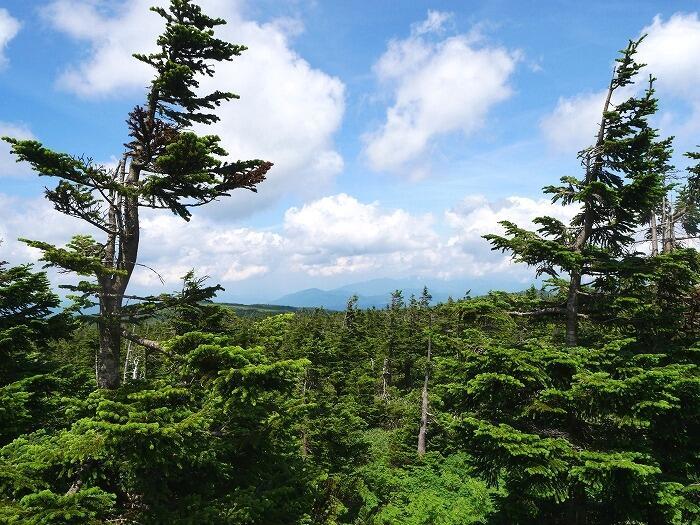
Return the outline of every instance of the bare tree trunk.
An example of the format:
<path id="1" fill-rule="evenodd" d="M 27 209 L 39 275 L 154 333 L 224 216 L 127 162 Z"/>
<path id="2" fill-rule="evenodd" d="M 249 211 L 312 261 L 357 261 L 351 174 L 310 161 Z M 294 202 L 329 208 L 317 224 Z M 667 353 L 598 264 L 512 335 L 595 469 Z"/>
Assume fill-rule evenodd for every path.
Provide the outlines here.
<path id="1" fill-rule="evenodd" d="M 130 333 L 122 329 L 122 337 L 139 345 L 150 350 L 160 353 L 168 354 L 169 352 L 165 349 L 157 342 L 138 335 L 134 333 Z"/>
<path id="2" fill-rule="evenodd" d="M 428 397 L 428 388 L 430 376 L 431 359 L 432 335 L 430 332 L 428 335 L 427 360 L 424 381 L 421 398 L 421 418 L 418 439 L 417 451 L 419 456 L 423 456 L 426 451 L 426 440 L 428 421 L 429 400 Z"/>
<path id="3" fill-rule="evenodd" d="M 127 378 L 130 361 L 131 355 L 131 350 L 133 341 L 129 340 L 127 346 L 127 350 L 124 363 L 123 372 L 123 377 L 121 381 L 126 382 Z M 136 379 L 135 375 L 133 379 Z"/>
<path id="4" fill-rule="evenodd" d="M 389 378 L 390 374 L 388 368 L 388 358 L 385 358 L 384 360 L 382 372 L 382 399 L 386 400 L 388 397 L 388 390 L 387 392 L 389 382 Z"/>
<path id="5" fill-rule="evenodd" d="M 301 451 L 302 457 L 306 458 L 309 454 L 308 439 L 305 427 L 302 425 L 301 436 Z M 302 403 L 306 405 L 306 397 L 307 379 L 305 376 L 302 386 Z"/>
<path id="6" fill-rule="evenodd" d="M 663 233 L 662 250 L 663 253 L 670 253 L 673 247 L 672 232 L 673 228 L 672 219 L 673 214 L 666 196 L 663 199 L 663 224 L 662 229 Z"/>
<path id="7" fill-rule="evenodd" d="M 578 341 L 578 308 L 579 292 L 581 284 L 581 273 L 577 271 L 571 273 L 570 280 L 569 291 L 566 306 L 566 342 L 567 346 L 576 346 Z"/>
<path id="8" fill-rule="evenodd" d="M 668 217 L 669 215 L 668 224 L 668 245 L 666 249 L 665 248 L 665 253 L 671 253 L 676 246 L 675 230 L 676 214 L 676 210 L 674 210 L 673 203 L 669 202 L 669 207 Z"/>
<path id="9" fill-rule="evenodd" d="M 658 255 L 658 236 L 656 214 L 652 213 L 650 221 L 651 239 L 651 255 L 654 256 Z"/>
<path id="10" fill-rule="evenodd" d="M 100 347 L 98 353 L 96 372 L 98 387 L 110 389 L 118 388 L 121 379 L 119 373 L 122 332 L 122 306 L 123 298 L 135 266 L 138 253 L 140 228 L 139 221 L 139 208 L 138 197 L 136 193 L 123 198 L 119 203 L 110 203 L 109 216 L 110 225 L 117 234 L 108 237 L 103 260 L 105 265 L 124 272 L 118 275 L 106 276 L 99 280 L 101 291 L 99 296 L 100 308 L 100 318 L 98 322 Z M 132 162 L 126 175 L 126 159 L 119 166 L 121 176 L 126 184 L 137 187 L 141 169 Z"/>
<path id="11" fill-rule="evenodd" d="M 581 287 L 581 270 L 577 269 L 572 271 L 570 275 L 570 283 L 567 296 L 566 308 L 567 312 L 566 341 L 567 346 L 577 346 L 577 336 L 579 301 L 578 297 Z M 607 114 L 615 87 L 616 68 L 615 68 L 607 93 L 595 146 L 591 152 L 594 156 L 592 162 L 589 156 L 586 165 L 585 181 L 587 185 L 597 179 L 597 172 L 602 161 L 602 147 L 604 143 Z M 591 205 L 592 197 L 588 197 L 584 203 L 583 222 L 581 230 L 572 247 L 574 252 L 580 253 L 586 245 L 590 237 L 594 222 L 593 211 Z"/>
<path id="12" fill-rule="evenodd" d="M 121 327 L 120 311 L 121 307 L 121 298 L 103 295 L 100 299 L 100 317 L 98 322 L 99 332 L 99 346 L 96 372 L 98 388 L 114 389 L 118 387 L 120 383 L 119 369 L 120 361 Z"/>

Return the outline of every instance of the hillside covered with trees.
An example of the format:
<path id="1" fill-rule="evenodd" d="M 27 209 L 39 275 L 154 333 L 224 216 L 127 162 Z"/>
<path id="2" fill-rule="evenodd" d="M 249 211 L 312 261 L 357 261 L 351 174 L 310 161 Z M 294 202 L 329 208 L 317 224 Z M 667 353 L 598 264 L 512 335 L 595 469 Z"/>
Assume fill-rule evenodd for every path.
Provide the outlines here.
<path id="1" fill-rule="evenodd" d="M 630 41 L 617 57 L 594 144 L 580 152 L 581 172 L 543 189 L 555 201 L 578 210 L 568 224 L 552 217 L 535 218 L 536 232 L 510 222 L 483 241 L 530 267 L 543 284 L 518 293 L 495 292 L 432 304 L 429 289 L 407 298 L 397 289 L 386 308 L 361 309 L 353 296 L 343 311 L 258 309 L 214 303 L 219 286 L 189 271 L 179 293 L 140 297 L 128 290 L 139 257 L 141 208 L 181 216 L 185 228 L 193 210 L 242 188 L 255 191 L 273 165 L 266 160 L 227 161 L 218 137 L 193 132 L 217 120 L 217 107 L 237 97 L 230 92 L 201 93 L 198 78 L 214 75 L 217 62 L 233 60 L 246 48 L 217 39 L 215 29 L 225 21 L 208 17 L 194 1 L 171 0 L 169 9 L 155 8 L 165 24 L 156 52 L 134 58 L 153 67 L 154 76 L 143 101 L 128 114 L 129 140 L 116 167 L 97 165 L 86 157 L 56 152 L 34 139 L 5 138 L 17 158 L 57 184 L 45 194 L 57 210 L 93 226 L 98 236 L 77 235 L 61 247 L 28 238 L 25 243 L 41 251 L 44 265 L 76 277 L 58 282 L 68 295 L 64 302 L 41 267 L 0 263 L 0 524 L 401 524 L 416 525 L 507 524 L 700 524 L 700 254 L 687 243 L 700 231 L 700 153 L 687 152 L 691 168 L 679 171 L 671 164 L 673 139 L 663 136 L 649 123 L 658 109 L 653 77 L 642 78 L 636 56 L 639 41 Z"/>

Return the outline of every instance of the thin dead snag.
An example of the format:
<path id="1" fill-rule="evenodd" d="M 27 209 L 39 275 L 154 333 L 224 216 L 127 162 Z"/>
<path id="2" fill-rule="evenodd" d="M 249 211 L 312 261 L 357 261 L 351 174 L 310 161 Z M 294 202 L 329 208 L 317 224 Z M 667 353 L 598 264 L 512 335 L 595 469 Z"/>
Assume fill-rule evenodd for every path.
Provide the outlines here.
<path id="1" fill-rule="evenodd" d="M 564 315 L 568 313 L 567 309 L 564 307 L 551 307 L 538 310 L 526 312 L 512 311 L 506 312 L 510 315 L 520 317 L 534 317 L 556 315 Z M 576 317 L 587 319 L 589 315 L 578 312 Z M 579 292 L 579 295 L 586 295 L 585 293 Z"/>
<path id="2" fill-rule="evenodd" d="M 309 454 L 308 438 L 305 425 L 302 425 L 301 434 L 301 451 L 302 457 L 306 458 Z M 305 375 L 302 387 L 302 402 L 305 406 L 306 402 L 307 378 Z"/>
<path id="3" fill-rule="evenodd" d="M 128 340 L 151 350 L 168 355 L 170 353 L 162 347 L 158 342 L 151 340 L 123 330 L 121 333 L 121 336 Z"/>
<path id="4" fill-rule="evenodd" d="M 382 372 L 382 399 L 387 400 L 388 398 L 388 386 L 390 377 L 390 373 L 388 368 L 389 362 L 388 358 L 385 358 L 384 360 Z"/>
<path id="5" fill-rule="evenodd" d="M 585 184 L 589 185 L 598 179 L 602 161 L 603 149 L 605 141 L 606 128 L 612 96 L 617 87 L 615 83 L 617 72 L 615 67 L 607 92 L 595 145 L 587 152 L 586 161 Z M 568 346 L 576 346 L 578 341 L 579 294 L 581 290 L 581 281 L 582 275 L 580 270 L 573 270 L 570 274 L 570 281 L 568 289 L 566 307 L 566 342 Z M 596 196 L 594 195 L 584 200 L 582 227 L 573 244 L 572 248 L 575 253 L 580 253 L 588 243 L 592 232 L 595 220 L 593 207 Z"/>
<path id="6" fill-rule="evenodd" d="M 419 432 L 417 450 L 419 456 L 423 456 L 426 451 L 426 441 L 429 412 L 429 406 L 428 389 L 430 377 L 431 365 L 432 339 L 432 334 L 430 331 L 428 335 L 427 356 L 427 360 L 423 387 L 421 397 L 421 416 Z M 431 327 L 432 325 L 432 318 L 431 320 Z"/>
<path id="7" fill-rule="evenodd" d="M 657 227 L 658 229 L 657 223 L 656 214 L 652 213 L 650 220 L 651 242 L 651 256 L 658 256 L 658 234 Z"/>

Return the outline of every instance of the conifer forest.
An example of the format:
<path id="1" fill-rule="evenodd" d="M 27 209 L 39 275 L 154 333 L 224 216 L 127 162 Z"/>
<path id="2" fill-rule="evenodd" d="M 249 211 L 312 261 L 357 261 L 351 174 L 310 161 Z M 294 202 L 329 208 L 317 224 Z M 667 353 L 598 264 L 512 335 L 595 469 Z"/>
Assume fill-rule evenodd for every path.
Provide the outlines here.
<path id="1" fill-rule="evenodd" d="M 533 286 L 510 292 L 470 293 L 435 302 L 427 286 L 420 295 L 396 290 L 386 307 L 361 308 L 353 295 L 342 312 L 310 307 L 287 311 L 240 311 L 216 299 L 224 288 L 195 268 L 183 276 L 179 291 L 142 296 L 130 282 L 147 240 L 141 235 L 141 213 L 175 215 L 185 231 L 197 209 L 233 196 L 253 201 L 274 169 L 275 158 L 231 161 L 218 136 L 200 132 L 220 120 L 220 107 L 246 104 L 245 98 L 224 91 L 202 92 L 200 81 L 217 75 L 217 66 L 246 54 L 246 46 L 218 38 L 223 19 L 212 17 L 195 0 L 170 0 L 168 6 L 153 8 L 162 23 L 156 51 L 133 55 L 134 64 L 150 68 L 152 78 L 139 103 L 124 115 L 127 140 L 113 165 L 98 164 L 78 143 L 70 154 L 55 150 L 35 137 L 3 136 L 15 160 L 26 163 L 47 187 L 44 196 L 57 211 L 81 222 L 94 233 L 78 233 L 57 245 L 44 241 L 42 231 L 26 231 L 21 241 L 42 255 L 38 263 L 0 263 L 0 524 L 59 524 L 462 525 L 700 524 L 700 255 L 691 242 L 700 234 L 700 150 L 674 153 L 674 137 L 664 136 L 652 123 L 659 110 L 655 76 L 637 59 L 644 37 L 620 42 L 621 51 L 610 49 L 611 75 L 600 84 L 606 95 L 590 145 L 578 153 L 579 170 L 541 189 L 545 199 L 577 210 L 569 222 L 551 216 L 533 217 L 536 230 L 504 219 L 500 233 L 486 234 L 481 242 L 531 271 Z M 672 164 L 679 155 L 689 167 Z"/>

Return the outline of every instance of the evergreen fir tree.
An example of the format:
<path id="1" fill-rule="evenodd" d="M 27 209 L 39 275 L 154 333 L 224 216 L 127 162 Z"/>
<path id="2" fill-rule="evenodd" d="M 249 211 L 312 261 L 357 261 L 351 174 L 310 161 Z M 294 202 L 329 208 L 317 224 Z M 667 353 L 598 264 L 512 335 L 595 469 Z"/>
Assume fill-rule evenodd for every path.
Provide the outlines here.
<path id="1" fill-rule="evenodd" d="M 165 30 L 158 39 L 159 52 L 147 55 L 135 55 L 136 59 L 153 67 L 155 76 L 148 90 L 144 104 L 136 106 L 130 113 L 127 122 L 131 139 L 115 169 L 95 164 L 88 158 L 52 151 L 38 141 L 7 138 L 18 161 L 28 161 L 39 175 L 59 178 L 55 189 L 46 191 L 46 196 L 58 211 L 79 218 L 99 230 L 106 238 L 101 243 L 87 236 L 77 236 L 64 248 L 38 241 L 24 241 L 43 251 L 43 260 L 49 264 L 82 276 L 94 277 L 95 282 L 81 282 L 73 291 L 97 297 L 99 305 L 100 347 L 97 360 L 98 386 L 113 389 L 119 384 L 120 345 L 123 334 L 122 305 L 132 273 L 138 264 L 140 208 L 166 209 L 186 220 L 190 218 L 190 208 L 203 205 L 227 195 L 234 189 L 243 188 L 255 191 L 256 185 L 263 181 L 271 163 L 258 160 L 229 162 L 221 160 L 227 153 L 214 135 L 199 136 L 188 129 L 194 124 L 210 124 L 220 120 L 214 111 L 222 103 L 238 97 L 232 93 L 219 91 L 204 95 L 197 93 L 200 76 L 213 76 L 215 62 L 230 61 L 247 49 L 214 37 L 214 29 L 226 21 L 207 16 L 192 0 L 171 0 L 168 8 L 153 8 L 165 21 Z"/>
<path id="2" fill-rule="evenodd" d="M 541 227 L 537 232 L 527 231 L 508 221 L 501 222 L 507 232 L 505 236 L 485 235 L 495 249 L 512 252 L 514 259 L 537 267 L 537 273 L 557 278 L 562 271 L 568 274 L 565 305 L 531 314 L 557 313 L 566 317 L 566 342 L 573 347 L 577 344 L 581 297 L 595 289 L 597 277 L 610 272 L 615 260 L 627 252 L 634 244 L 634 235 L 663 197 L 665 165 L 659 158 L 666 159 L 671 140 L 658 141 L 658 132 L 649 126 L 648 119 L 657 111 L 657 100 L 654 96 L 653 77 L 649 77 L 648 86 L 641 97 L 632 96 L 618 103 L 613 100 L 623 88 L 632 85 L 642 65 L 633 59 L 642 39 L 629 43 L 616 61 L 614 73 L 609 85 L 595 144 L 579 153 L 584 169 L 584 178 L 562 177 L 560 186 L 548 186 L 543 190 L 565 205 L 580 205 L 580 210 L 568 226 L 553 217 L 539 217 L 533 221 Z M 591 277 L 590 282 L 583 282 L 584 277 Z"/>
<path id="3" fill-rule="evenodd" d="M 685 175 L 676 174 L 669 168 L 666 180 L 666 192 L 660 206 L 651 217 L 649 233 L 648 237 L 652 244 L 652 255 L 659 253 L 659 243 L 662 253 L 670 253 L 673 249 L 683 246 L 686 241 L 697 238 L 700 233 L 700 153 L 694 152 L 689 152 L 685 154 L 689 159 L 699 162 L 688 167 Z"/>

